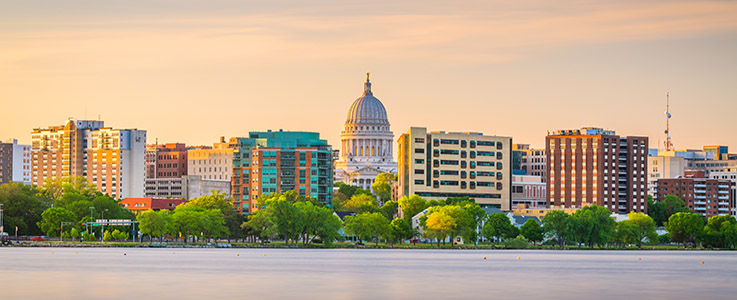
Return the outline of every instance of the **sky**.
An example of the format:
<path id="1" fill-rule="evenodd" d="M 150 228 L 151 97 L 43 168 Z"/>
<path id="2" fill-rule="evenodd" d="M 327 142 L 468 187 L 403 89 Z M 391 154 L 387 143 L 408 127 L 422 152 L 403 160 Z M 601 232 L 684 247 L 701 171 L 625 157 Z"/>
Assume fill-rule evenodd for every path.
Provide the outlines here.
<path id="1" fill-rule="evenodd" d="M 737 14 L 737 1 L 346 1 L 193 1 L 187 0 L 117 1 L 45 0 L 0 2 L 0 139 L 14 138 L 29 144 L 31 129 L 63 124 L 67 119 L 103 119 L 108 127 L 147 129 L 149 143 L 184 142 L 191 145 L 210 145 L 221 137 L 246 136 L 249 131 L 278 130 L 317 131 L 337 149 L 348 109 L 362 93 L 366 72 L 371 72 L 372 92 L 385 105 L 395 140 L 412 125 L 447 131 L 469 131 L 513 137 L 514 142 L 543 147 L 547 131 L 593 126 L 615 130 L 620 135 L 649 136 L 651 149 L 664 142 L 666 92 L 670 92 L 671 134 L 675 148 L 700 148 L 704 145 L 728 145 L 733 153 L 737 152 Z"/>

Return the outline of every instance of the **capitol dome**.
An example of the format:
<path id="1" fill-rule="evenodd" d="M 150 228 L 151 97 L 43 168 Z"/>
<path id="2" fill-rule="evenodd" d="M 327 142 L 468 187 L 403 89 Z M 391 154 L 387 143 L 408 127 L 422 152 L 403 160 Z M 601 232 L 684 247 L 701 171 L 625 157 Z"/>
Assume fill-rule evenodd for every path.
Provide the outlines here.
<path id="1" fill-rule="evenodd" d="M 363 95 L 354 101 L 349 110 L 346 122 L 346 125 L 351 124 L 389 124 L 386 110 L 381 101 L 374 97 L 371 91 L 371 84 L 368 77 L 368 72 L 367 74 L 367 79 L 364 85 L 364 91 Z"/>

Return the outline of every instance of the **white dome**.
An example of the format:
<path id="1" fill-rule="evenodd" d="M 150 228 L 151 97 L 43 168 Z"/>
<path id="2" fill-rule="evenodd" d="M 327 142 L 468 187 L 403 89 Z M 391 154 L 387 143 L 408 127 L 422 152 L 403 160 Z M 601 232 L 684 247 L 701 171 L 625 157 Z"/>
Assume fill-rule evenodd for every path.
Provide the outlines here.
<path id="1" fill-rule="evenodd" d="M 351 106 L 348 113 L 346 124 L 389 124 L 386 110 L 381 101 L 374 97 L 371 91 L 371 84 L 368 78 L 368 73 L 367 75 L 367 80 L 365 83 L 364 94 L 355 100 Z"/>

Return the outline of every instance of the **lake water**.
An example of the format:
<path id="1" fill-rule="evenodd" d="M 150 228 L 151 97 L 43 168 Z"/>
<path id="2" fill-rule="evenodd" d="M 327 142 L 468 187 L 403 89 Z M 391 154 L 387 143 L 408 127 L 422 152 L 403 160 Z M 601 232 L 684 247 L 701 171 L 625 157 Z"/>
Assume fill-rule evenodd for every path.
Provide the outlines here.
<path id="1" fill-rule="evenodd" d="M 336 250 L 244 249 L 26 248 L 7 248 L 0 248 L 0 299 L 396 299 L 627 299 L 737 299 L 737 252 L 677 251 L 615 251 L 395 250 L 340 249 Z"/>

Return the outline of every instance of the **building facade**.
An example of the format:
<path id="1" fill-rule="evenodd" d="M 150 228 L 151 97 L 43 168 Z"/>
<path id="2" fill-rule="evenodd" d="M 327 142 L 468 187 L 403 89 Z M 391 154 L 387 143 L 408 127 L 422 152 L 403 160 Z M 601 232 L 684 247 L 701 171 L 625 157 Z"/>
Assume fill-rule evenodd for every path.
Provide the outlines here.
<path id="1" fill-rule="evenodd" d="M 212 147 L 202 147 L 188 150 L 187 175 L 199 175 L 206 180 L 218 180 L 231 181 L 231 177 L 233 172 L 233 165 L 234 145 L 230 142 L 226 142 L 222 136 L 219 143 L 214 143 Z"/>
<path id="2" fill-rule="evenodd" d="M 547 207 L 546 189 L 546 185 L 541 176 L 521 175 L 513 175 L 512 186 L 512 208 L 514 209 L 518 207 Z"/>
<path id="3" fill-rule="evenodd" d="M 161 198 L 145 197 L 141 197 L 135 198 L 132 197 L 121 200 L 118 206 L 126 208 L 132 212 L 138 214 L 151 210 L 157 211 L 162 210 L 174 210 L 178 206 L 186 203 L 186 199 L 176 198 Z"/>
<path id="4" fill-rule="evenodd" d="M 378 174 L 387 172 L 396 174 L 397 165 L 393 158 L 393 132 L 391 131 L 386 110 L 383 104 L 373 96 L 369 79 L 367 73 L 367 79 L 364 85 L 364 94 L 354 101 L 350 108 L 341 136 L 341 142 L 340 155 L 335 162 L 335 168 L 336 180 L 370 190 L 371 186 Z"/>
<path id="5" fill-rule="evenodd" d="M 687 171 L 685 175 L 681 178 L 661 179 L 657 180 L 657 192 L 653 197 L 659 199 L 663 199 L 669 195 L 674 195 L 684 200 L 689 208 L 699 214 L 707 218 L 717 215 L 732 215 L 732 206 L 733 192 L 730 180 L 714 179 L 706 179 L 703 171 Z"/>
<path id="6" fill-rule="evenodd" d="M 179 178 L 146 178 L 146 197 L 163 198 L 183 198 L 187 200 L 200 197 L 211 194 L 211 191 L 215 191 L 231 195 L 231 182 L 222 180 L 213 180 L 203 179 L 197 175 L 186 175 Z"/>
<path id="7" fill-rule="evenodd" d="M 157 144 L 151 145 L 147 145 L 146 150 L 146 179 L 157 178 L 180 178 L 183 176 L 188 174 L 187 161 L 187 148 L 185 144 L 181 143 L 169 143 L 161 145 Z"/>
<path id="8" fill-rule="evenodd" d="M 16 139 L 10 139 L 5 142 L 0 142 L 0 184 L 11 182 L 20 182 L 29 185 L 31 184 L 31 156 L 30 145 L 17 144 L 19 143 Z"/>
<path id="9" fill-rule="evenodd" d="M 731 196 L 730 200 L 731 210 L 730 214 L 737 217 L 737 168 L 728 168 L 723 171 L 713 172 L 710 173 L 709 178 L 714 179 L 725 181 L 730 181 L 731 192 Z"/>
<path id="10" fill-rule="evenodd" d="M 553 132 L 546 137 L 546 150 L 548 177 L 547 184 L 547 202 L 549 206 L 580 207 L 593 204 L 606 207 L 614 213 L 626 214 L 632 211 L 639 212 L 646 212 L 647 180 L 646 172 L 647 168 L 648 138 L 635 136 L 621 137 L 610 131 L 599 128 L 583 128 L 574 130 L 561 130 Z"/>
<path id="11" fill-rule="evenodd" d="M 496 208 L 506 211 L 511 210 L 511 190 L 512 182 L 511 159 L 512 137 L 486 136 L 479 133 L 460 133 L 428 132 L 426 128 L 411 127 L 408 132 L 401 135 L 398 141 L 399 158 L 398 179 L 400 196 L 409 196 L 415 194 L 427 199 L 445 199 L 449 197 L 471 197 L 483 208 Z"/>
<path id="12" fill-rule="evenodd" d="M 311 132 L 286 132 L 281 131 L 251 132 L 248 138 L 237 138 L 237 145 L 234 151 L 233 160 L 232 194 L 236 208 L 243 214 L 247 214 L 259 209 L 262 204 L 258 202 L 261 196 L 293 190 L 302 196 L 313 197 L 328 206 L 332 207 L 333 181 L 334 177 L 331 146 L 324 140 L 319 138 L 319 133 Z"/>
<path id="13" fill-rule="evenodd" d="M 524 175 L 538 176 L 542 178 L 543 182 L 545 182 L 546 174 L 546 164 L 545 149 L 538 149 L 530 148 L 529 144 L 514 144 L 513 150 L 520 153 L 520 168 Z"/>
<path id="14" fill-rule="evenodd" d="M 685 174 L 687 163 L 686 159 L 682 157 L 672 156 L 648 156 L 648 195 L 654 195 L 657 191 L 657 180 L 665 178 L 676 178 Z"/>
<path id="15" fill-rule="evenodd" d="M 42 188 L 45 178 L 84 177 L 101 192 L 116 198 L 139 197 L 144 194 L 145 170 L 145 155 L 146 131 L 133 129 L 116 129 L 105 127 L 103 121 L 69 120 L 65 125 L 33 130 L 31 151 L 32 183 Z"/>

